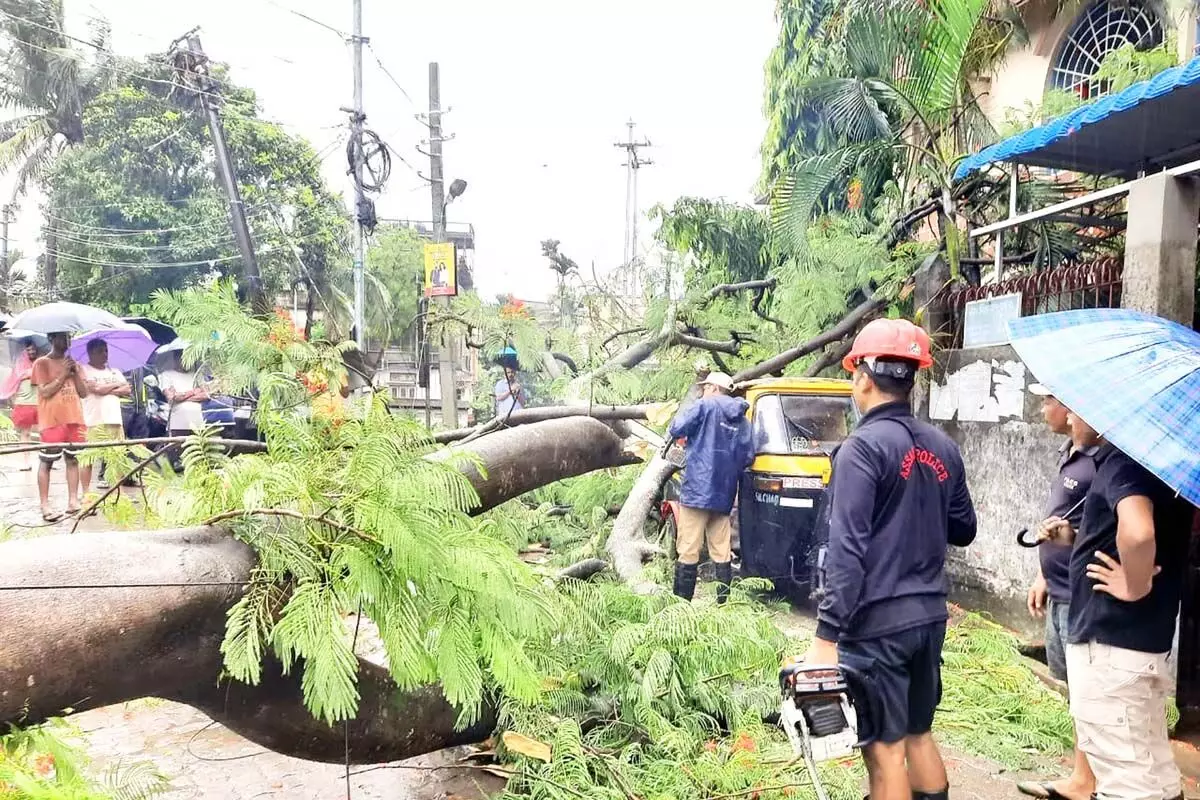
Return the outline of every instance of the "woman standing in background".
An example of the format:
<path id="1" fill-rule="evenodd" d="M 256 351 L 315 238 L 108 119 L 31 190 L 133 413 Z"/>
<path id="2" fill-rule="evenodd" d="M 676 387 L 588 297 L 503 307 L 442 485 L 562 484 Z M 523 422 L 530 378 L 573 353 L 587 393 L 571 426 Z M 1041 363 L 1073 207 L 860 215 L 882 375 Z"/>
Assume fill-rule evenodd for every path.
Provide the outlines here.
<path id="1" fill-rule="evenodd" d="M 30 380 L 33 362 L 40 356 L 36 343 L 31 339 L 26 339 L 22 351 L 9 375 L 0 388 L 0 400 L 12 400 L 12 422 L 18 433 L 20 441 L 26 444 L 31 441 L 33 429 L 38 426 L 37 393 Z M 32 455 L 29 451 L 22 454 L 23 460 L 22 472 L 31 471 Z"/>

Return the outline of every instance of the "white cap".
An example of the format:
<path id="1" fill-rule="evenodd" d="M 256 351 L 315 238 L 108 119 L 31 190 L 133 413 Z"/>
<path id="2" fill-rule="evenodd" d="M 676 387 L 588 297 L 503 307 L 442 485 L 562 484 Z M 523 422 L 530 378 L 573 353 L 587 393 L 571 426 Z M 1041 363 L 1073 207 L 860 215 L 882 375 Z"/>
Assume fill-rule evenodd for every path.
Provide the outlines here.
<path id="1" fill-rule="evenodd" d="M 731 392 L 733 388 L 733 381 L 730 376 L 722 372 L 711 372 L 702 383 L 715 386 L 727 392 Z"/>
<path id="2" fill-rule="evenodd" d="M 1040 383 L 1033 383 L 1028 386 L 1029 392 L 1035 396 L 1040 397 L 1053 397 L 1054 393 L 1046 386 Z"/>

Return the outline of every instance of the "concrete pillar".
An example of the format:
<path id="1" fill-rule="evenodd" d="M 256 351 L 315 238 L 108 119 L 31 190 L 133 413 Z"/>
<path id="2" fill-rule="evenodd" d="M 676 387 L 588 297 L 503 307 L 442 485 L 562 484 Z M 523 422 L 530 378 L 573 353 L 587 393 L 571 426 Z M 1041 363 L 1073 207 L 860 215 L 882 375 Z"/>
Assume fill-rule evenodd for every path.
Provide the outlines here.
<path id="1" fill-rule="evenodd" d="M 1177 15 L 1177 55 L 1180 64 L 1185 64 L 1194 57 L 1197 43 L 1197 8 L 1192 2 L 1182 3 Z"/>
<path id="2" fill-rule="evenodd" d="M 1191 178 L 1175 178 L 1165 173 L 1158 173 L 1139 180 L 1131 187 L 1127 201 L 1128 215 L 1121 306 L 1153 314 L 1191 326 L 1194 314 L 1197 246 L 1197 226 L 1200 219 L 1200 192 Z"/>

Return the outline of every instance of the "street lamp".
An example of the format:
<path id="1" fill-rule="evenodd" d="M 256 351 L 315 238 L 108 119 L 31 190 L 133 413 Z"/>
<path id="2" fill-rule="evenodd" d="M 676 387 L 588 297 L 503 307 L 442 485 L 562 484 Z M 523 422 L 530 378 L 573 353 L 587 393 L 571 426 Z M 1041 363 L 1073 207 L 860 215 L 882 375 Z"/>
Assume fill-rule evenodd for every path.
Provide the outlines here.
<path id="1" fill-rule="evenodd" d="M 463 194 L 466 190 L 468 185 L 466 181 L 462 179 L 454 179 L 451 183 L 448 189 L 448 197 L 443 205 L 443 216 L 448 205 Z"/>

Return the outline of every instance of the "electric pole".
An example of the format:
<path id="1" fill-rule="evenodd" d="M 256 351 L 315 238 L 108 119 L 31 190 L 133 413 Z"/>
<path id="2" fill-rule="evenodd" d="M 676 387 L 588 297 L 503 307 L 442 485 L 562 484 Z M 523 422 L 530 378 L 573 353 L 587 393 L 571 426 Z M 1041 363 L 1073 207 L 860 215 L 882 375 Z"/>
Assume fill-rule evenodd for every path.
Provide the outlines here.
<path id="1" fill-rule="evenodd" d="M 11 219 L 12 209 L 11 205 L 5 204 L 0 209 L 0 274 L 6 282 L 8 280 L 9 238 L 9 227 Z"/>
<path id="2" fill-rule="evenodd" d="M 443 139 L 441 121 L 439 64 L 432 61 L 429 65 L 429 113 L 431 188 L 434 242 L 441 243 L 446 240 L 446 228 L 445 217 L 446 207 L 442 147 Z M 450 429 L 458 428 L 458 412 L 454 339 L 443 332 L 439 350 L 439 375 L 442 411 L 442 425 Z M 444 296 L 437 299 L 443 310 L 448 310 L 449 298 Z"/>
<path id="3" fill-rule="evenodd" d="M 355 192 L 355 248 L 353 260 L 353 283 L 354 289 L 353 324 L 356 334 L 356 340 L 360 353 L 366 354 L 365 307 L 365 233 L 363 220 L 365 204 L 363 178 L 365 151 L 363 140 L 363 124 L 365 120 L 363 104 L 363 72 L 362 47 L 365 40 L 362 34 L 362 0 L 353 0 L 353 30 L 352 41 L 353 47 L 354 97 L 351 117 L 352 155 L 352 168 Z"/>
<path id="4" fill-rule="evenodd" d="M 185 86 L 197 93 L 206 113 L 216 155 L 216 166 L 219 178 L 227 196 L 234 235 L 243 263 L 243 271 L 252 308 L 256 314 L 267 315 L 270 310 L 260 275 L 253 243 L 247 224 L 244 205 L 237 182 L 237 173 L 229 152 L 220 116 L 219 97 L 209 71 L 209 61 L 194 30 L 172 43 L 175 66 Z M 177 49 L 180 41 L 187 41 L 187 50 Z"/>
<path id="5" fill-rule="evenodd" d="M 626 150 L 626 177 L 627 181 L 626 202 L 624 265 L 629 272 L 627 290 L 631 296 L 638 292 L 637 278 L 633 268 L 637 255 L 638 195 L 638 172 L 642 166 L 652 165 L 653 161 L 640 157 L 639 149 L 653 146 L 647 138 L 640 141 L 634 140 L 634 130 L 635 124 L 631 118 L 627 123 L 628 132 L 626 141 L 614 143 L 615 147 Z"/>

